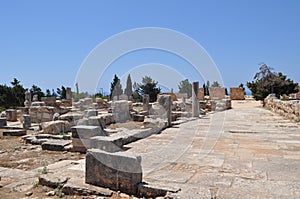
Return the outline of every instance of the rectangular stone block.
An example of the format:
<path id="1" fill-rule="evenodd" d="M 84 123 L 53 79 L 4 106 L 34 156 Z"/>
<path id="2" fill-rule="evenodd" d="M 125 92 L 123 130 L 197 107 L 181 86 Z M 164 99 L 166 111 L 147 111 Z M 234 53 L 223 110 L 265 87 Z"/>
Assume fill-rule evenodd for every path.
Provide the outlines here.
<path id="1" fill-rule="evenodd" d="M 198 100 L 204 100 L 205 95 L 204 94 L 204 88 L 199 88 L 198 92 L 199 90 L 198 96 Z"/>
<path id="2" fill-rule="evenodd" d="M 233 100 L 243 100 L 245 99 L 244 92 L 243 88 L 238 87 L 236 88 L 230 88 L 230 99 Z"/>
<path id="3" fill-rule="evenodd" d="M 127 194 L 132 195 L 137 195 L 138 189 L 138 184 L 142 182 L 142 177 L 141 156 L 135 156 L 126 152 L 109 153 L 98 149 L 91 149 L 87 151 L 86 160 L 86 169 L 85 182 L 89 184 L 108 188 L 116 191 L 120 191 Z"/>
<path id="4" fill-rule="evenodd" d="M 42 149 L 44 150 L 57 151 L 65 151 L 67 146 L 71 144 L 71 141 L 63 140 L 50 140 L 46 142 L 45 141 L 42 145 Z"/>
<path id="5" fill-rule="evenodd" d="M 0 127 L 7 126 L 7 122 L 6 118 L 0 118 Z"/>
<path id="6" fill-rule="evenodd" d="M 211 87 L 209 90 L 209 95 L 211 100 L 218 100 L 225 99 L 225 88 L 221 87 Z"/>
<path id="7" fill-rule="evenodd" d="M 103 150 L 104 151 L 111 152 L 115 152 L 122 151 L 123 143 L 123 139 L 121 138 L 114 138 L 107 136 L 96 136 L 91 138 L 89 143 L 87 144 L 90 144 L 90 148 L 94 148 Z"/>
<path id="8" fill-rule="evenodd" d="M 20 129 L 14 129 L 10 130 L 7 130 L 3 131 L 3 136 L 21 136 L 26 135 L 26 130 Z"/>
<path id="9" fill-rule="evenodd" d="M 17 121 L 17 111 L 13 109 L 9 109 L 7 110 L 6 111 L 6 117 L 7 121 L 9 121 L 13 122 Z"/>
<path id="10" fill-rule="evenodd" d="M 76 126 L 71 128 L 72 136 L 74 138 L 78 138 L 85 139 L 90 138 L 96 136 L 107 136 L 108 134 L 99 126 Z"/>

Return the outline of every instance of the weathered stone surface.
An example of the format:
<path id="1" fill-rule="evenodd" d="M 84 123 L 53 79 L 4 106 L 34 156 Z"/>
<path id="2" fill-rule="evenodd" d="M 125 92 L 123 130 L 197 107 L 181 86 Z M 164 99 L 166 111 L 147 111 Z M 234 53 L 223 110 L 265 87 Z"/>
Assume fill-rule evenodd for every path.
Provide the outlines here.
<path id="1" fill-rule="evenodd" d="M 171 114 L 172 100 L 170 95 L 159 95 L 157 99 L 158 104 L 161 106 L 162 110 L 163 111 L 161 115 L 159 115 L 159 119 L 160 118 L 166 119 L 168 128 L 170 125 L 171 127 Z"/>
<path id="2" fill-rule="evenodd" d="M 209 90 L 209 95 L 211 100 L 221 100 L 225 98 L 225 88 L 221 87 L 211 87 Z"/>
<path id="3" fill-rule="evenodd" d="M 136 195 L 138 190 L 138 184 L 142 182 L 142 175 L 141 158 L 132 155 L 126 152 L 109 153 L 98 149 L 91 149 L 87 151 L 86 162 L 86 175 L 85 179 L 86 183 L 109 188 L 113 190 L 120 191 L 132 195 Z"/>
<path id="4" fill-rule="evenodd" d="M 112 103 L 113 113 L 113 114 L 115 117 L 116 122 L 126 122 L 126 121 L 130 120 L 130 116 L 129 107 L 130 105 L 128 101 L 124 100 L 118 100 L 120 101 L 115 101 Z"/>
<path id="5" fill-rule="evenodd" d="M 71 141 L 65 140 L 49 140 L 49 141 L 42 143 L 42 148 L 43 150 L 58 151 L 64 151 L 68 149 L 66 147 L 71 144 Z"/>
<path id="6" fill-rule="evenodd" d="M 109 104 L 107 100 L 108 99 L 96 98 L 97 108 L 100 109 L 108 108 L 109 106 Z"/>
<path id="7" fill-rule="evenodd" d="M 161 129 L 163 129 L 167 127 L 167 123 L 166 120 L 159 118 L 145 118 L 143 124 L 146 128 Z"/>
<path id="8" fill-rule="evenodd" d="M 23 123 L 22 121 L 23 125 L 24 130 L 25 129 L 29 129 L 31 126 L 31 119 L 30 115 L 25 115 L 24 113 L 23 118 Z"/>
<path id="9" fill-rule="evenodd" d="M 114 152 L 123 151 L 122 146 L 123 148 L 123 141 L 121 137 L 112 137 L 97 136 L 93 137 L 88 140 L 83 140 L 83 144 L 84 143 L 86 148 L 94 148 L 113 153 Z"/>
<path id="10" fill-rule="evenodd" d="M 270 94 L 264 101 L 266 107 L 279 114 L 289 119 L 297 121 L 300 121 L 300 101 L 298 100 L 284 101 L 277 98 L 276 97 L 274 94 Z"/>
<path id="11" fill-rule="evenodd" d="M 79 138 L 83 139 L 90 138 L 96 136 L 106 136 L 108 135 L 101 127 L 97 126 L 75 126 L 71 128 L 72 136 L 74 138 Z"/>
<path id="12" fill-rule="evenodd" d="M 7 122 L 6 118 L 0 118 L 0 127 L 7 126 Z"/>
<path id="13" fill-rule="evenodd" d="M 229 99 L 225 99 L 221 100 L 211 100 L 211 110 L 214 111 L 223 111 L 231 108 L 231 100 Z"/>
<path id="14" fill-rule="evenodd" d="M 54 121 L 46 122 L 42 123 L 42 129 L 44 133 L 49 134 L 58 134 L 67 132 L 71 130 L 71 127 L 69 122 L 60 120 L 56 120 L 58 121 Z"/>
<path id="15" fill-rule="evenodd" d="M 6 117 L 7 121 L 12 121 L 13 122 L 17 121 L 17 111 L 13 109 L 9 109 L 7 110 L 6 111 Z"/>
<path id="16" fill-rule="evenodd" d="M 46 106 L 45 102 L 37 101 L 33 101 L 31 104 L 32 107 L 45 106 Z"/>
<path id="17" fill-rule="evenodd" d="M 73 123 L 78 120 L 83 118 L 83 114 L 79 113 L 74 113 L 70 112 L 72 113 L 68 113 L 61 115 L 60 115 L 58 119 L 60 120 L 64 120 L 69 122 L 72 123 Z"/>
<path id="18" fill-rule="evenodd" d="M 243 88 L 239 87 L 235 87 L 237 88 L 230 88 L 230 99 L 233 100 L 244 100 L 245 98 L 244 92 Z"/>
<path id="19" fill-rule="evenodd" d="M 26 91 L 25 94 L 25 99 L 24 104 L 26 108 L 29 108 L 31 105 L 31 101 L 32 101 L 31 97 L 31 93 L 28 91 Z"/>
<path id="20" fill-rule="evenodd" d="M 143 111 L 147 111 L 148 112 L 150 108 L 149 104 L 150 98 L 148 94 L 144 94 L 143 97 Z"/>
<path id="21" fill-rule="evenodd" d="M 54 113 L 53 118 L 52 116 L 52 121 L 55 121 L 59 119 L 60 114 L 58 113 Z"/>
<path id="22" fill-rule="evenodd" d="M 68 180 L 68 178 L 64 177 L 56 177 L 51 175 L 47 175 L 43 174 L 45 175 L 40 175 L 38 179 L 39 179 L 39 184 L 45 186 L 53 188 L 57 188 L 57 187 L 59 183 L 63 184 L 67 182 Z"/>
<path id="23" fill-rule="evenodd" d="M 77 102 L 73 103 L 73 105 L 75 108 L 79 108 L 81 110 L 85 110 L 90 108 L 94 108 L 93 105 L 93 99 L 91 98 L 83 98 L 85 99 L 81 99 Z"/>
<path id="24" fill-rule="evenodd" d="M 3 136 L 21 136 L 26 135 L 26 130 L 22 129 L 13 129 L 9 130 L 4 130 L 3 132 Z"/>
<path id="25" fill-rule="evenodd" d="M 164 198 L 168 192 L 171 193 L 176 193 L 181 190 L 179 189 L 174 189 L 160 186 L 150 185 L 146 183 L 140 183 L 138 186 L 138 196 L 146 198 L 156 198 L 160 197 Z"/>
<path id="26" fill-rule="evenodd" d="M 195 117 L 199 117 L 199 103 L 198 96 L 199 90 L 198 92 L 199 88 L 199 82 L 193 82 L 192 89 L 192 116 Z"/>
<path id="27" fill-rule="evenodd" d="M 71 151 L 84 153 L 88 150 L 87 149 L 91 148 L 91 141 L 90 139 L 86 139 L 72 138 L 72 143 L 73 149 L 72 147 Z"/>
<path id="28" fill-rule="evenodd" d="M 43 101 L 44 102 L 46 106 L 56 106 L 56 97 L 55 96 L 53 97 L 41 97 L 41 101 Z"/>
<path id="29" fill-rule="evenodd" d="M 67 100 L 71 100 L 72 98 L 72 92 L 70 87 L 67 87 L 66 90 L 66 98 Z"/>
<path id="30" fill-rule="evenodd" d="M 143 115 L 137 114 L 133 114 L 133 118 L 132 116 L 133 120 L 133 121 L 142 122 L 144 121 L 145 116 Z"/>
<path id="31" fill-rule="evenodd" d="M 68 112 L 69 112 L 70 109 L 68 108 L 57 107 L 47 106 L 31 106 L 30 110 L 29 108 L 29 113 L 31 117 L 32 122 L 35 123 L 45 122 L 52 121 L 53 119 L 53 115 L 56 113 L 60 114 L 64 114 Z"/>
<path id="32" fill-rule="evenodd" d="M 204 94 L 204 88 L 199 88 L 198 92 L 199 90 L 198 95 L 198 100 L 204 100 L 205 95 Z"/>
<path id="33" fill-rule="evenodd" d="M 105 117 L 101 116 L 92 116 L 88 118 L 87 123 L 86 125 L 93 126 L 101 126 L 99 127 L 104 128 L 106 125 L 106 121 Z"/>
<path id="34" fill-rule="evenodd" d="M 76 179 L 70 178 L 64 185 L 62 188 L 62 192 L 68 195 L 72 195 L 87 196 L 89 195 L 104 196 L 108 197 L 112 196 L 113 192 L 114 191 L 108 190 L 110 189 L 95 186 L 83 183 L 82 180 L 82 178 L 74 178 Z M 98 196 L 96 199 L 98 198 L 101 199 Z"/>
<path id="35" fill-rule="evenodd" d="M 88 117 L 94 116 L 98 116 L 98 111 L 95 109 L 90 109 L 85 111 L 85 116 Z"/>

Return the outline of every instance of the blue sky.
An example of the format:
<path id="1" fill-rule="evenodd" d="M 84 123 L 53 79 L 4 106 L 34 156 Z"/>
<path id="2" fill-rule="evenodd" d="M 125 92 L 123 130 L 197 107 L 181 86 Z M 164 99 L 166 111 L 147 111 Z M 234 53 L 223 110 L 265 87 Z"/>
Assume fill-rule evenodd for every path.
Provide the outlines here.
<path id="1" fill-rule="evenodd" d="M 34 83 L 43 89 L 60 87 L 62 85 L 73 87 L 76 76 L 82 63 L 92 50 L 100 43 L 112 36 L 129 29 L 147 27 L 159 27 L 171 29 L 183 33 L 196 41 L 206 50 L 218 67 L 226 87 L 236 86 L 251 80 L 258 69 L 258 64 L 263 62 L 282 72 L 295 81 L 300 82 L 299 58 L 300 48 L 300 1 L 294 0 L 281 1 L 277 0 L 237 0 L 177 1 L 158 1 L 154 0 L 148 1 L 100 1 L 35 1 L 31 0 L 23 1 L 12 1 L 0 1 L 0 84 L 8 84 L 14 77 L 18 78 L 25 87 L 31 87 Z M 193 71 L 185 68 L 183 61 L 164 52 L 148 51 L 132 53 L 121 58 L 114 63 L 99 83 L 98 87 L 108 91 L 113 75 L 124 76 L 128 71 L 137 66 L 150 63 L 160 63 L 168 65 L 182 71 L 182 77 L 203 83 L 201 77 L 195 76 Z M 173 75 L 166 75 L 166 79 L 172 80 Z M 175 83 L 169 87 L 177 89 Z M 132 77 L 138 81 L 139 77 Z"/>

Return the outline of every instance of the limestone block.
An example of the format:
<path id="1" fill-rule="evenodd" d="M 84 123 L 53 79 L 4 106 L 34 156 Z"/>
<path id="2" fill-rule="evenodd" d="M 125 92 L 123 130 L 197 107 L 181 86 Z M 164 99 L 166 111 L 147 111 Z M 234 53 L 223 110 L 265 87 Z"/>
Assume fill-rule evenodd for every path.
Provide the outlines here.
<path id="1" fill-rule="evenodd" d="M 198 96 L 198 100 L 204 100 L 205 95 L 204 94 L 204 88 L 199 88 L 198 93 L 199 91 Z"/>
<path id="2" fill-rule="evenodd" d="M 116 122 L 125 122 L 131 119 L 130 117 L 129 106 L 129 102 L 125 100 L 118 100 L 120 101 L 115 101 L 112 103 L 113 109 L 113 114 L 115 117 Z"/>
<path id="3" fill-rule="evenodd" d="M 7 126 L 7 122 L 6 118 L 0 118 L 0 127 Z"/>
<path id="4" fill-rule="evenodd" d="M 87 153 L 86 160 L 86 169 L 85 182 L 89 184 L 109 188 L 116 191 L 120 191 L 127 194 L 132 195 L 136 195 L 138 188 L 138 184 L 142 182 L 142 177 L 141 156 L 135 156 L 126 152 L 121 152 L 111 153 L 107 152 L 97 149 L 89 149 Z"/>
<path id="5" fill-rule="evenodd" d="M 58 134 L 70 131 L 71 126 L 70 126 L 69 122 L 65 121 L 57 120 L 58 121 L 54 121 L 46 122 L 42 123 L 42 128 L 44 133 L 49 134 Z"/>
<path id="6" fill-rule="evenodd" d="M 159 95 L 157 99 L 158 104 L 162 107 L 161 108 L 162 113 L 159 117 L 163 119 L 165 118 L 167 121 L 167 126 L 171 126 L 171 114 L 172 100 L 170 95 Z"/>
<path id="7" fill-rule="evenodd" d="M 90 109 L 85 111 L 85 116 L 88 117 L 94 116 L 98 116 L 98 111 L 95 109 Z"/>
<path id="8" fill-rule="evenodd" d="M 213 100 L 220 100 L 225 98 L 225 88 L 219 87 L 211 87 L 209 90 L 210 99 Z"/>
<path id="9" fill-rule="evenodd" d="M 9 121 L 13 122 L 17 121 L 17 111 L 13 109 L 10 109 L 6 110 L 6 120 Z"/>
<path id="10" fill-rule="evenodd" d="M 245 99 L 244 92 L 243 88 L 239 87 L 235 88 L 230 88 L 230 99 L 233 100 L 243 100 Z"/>
<path id="11" fill-rule="evenodd" d="M 45 102 L 35 101 L 31 103 L 31 107 L 44 106 L 46 106 Z"/>
<path id="12" fill-rule="evenodd" d="M 29 129 L 31 126 L 31 116 L 29 115 L 25 115 L 24 113 L 23 118 L 23 123 L 22 121 L 23 125 L 24 130 L 25 129 Z"/>
<path id="13" fill-rule="evenodd" d="M 101 127 L 97 126 L 75 126 L 71 128 L 72 136 L 74 138 L 78 138 L 85 139 L 90 138 L 96 136 L 108 136 L 108 135 Z"/>

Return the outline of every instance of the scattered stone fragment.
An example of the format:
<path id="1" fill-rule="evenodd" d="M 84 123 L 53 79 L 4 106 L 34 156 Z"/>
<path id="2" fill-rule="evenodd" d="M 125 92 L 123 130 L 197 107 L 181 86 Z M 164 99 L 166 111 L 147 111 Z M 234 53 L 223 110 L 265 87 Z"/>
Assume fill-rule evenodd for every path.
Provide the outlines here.
<path id="1" fill-rule="evenodd" d="M 49 140 L 49 141 L 42 143 L 42 148 L 43 150 L 58 151 L 63 151 L 67 150 L 66 147 L 71 144 L 71 141 L 65 140 Z"/>
<path id="2" fill-rule="evenodd" d="M 26 193 L 25 192 L 25 196 L 30 196 L 34 193 L 30 191 Z"/>
<path id="3" fill-rule="evenodd" d="M 55 191 L 50 191 L 46 193 L 46 196 L 55 196 Z"/>
<path id="4" fill-rule="evenodd" d="M 7 130 L 3 131 L 3 136 L 21 136 L 26 135 L 26 130 L 22 129 L 13 129 L 11 130 Z"/>

